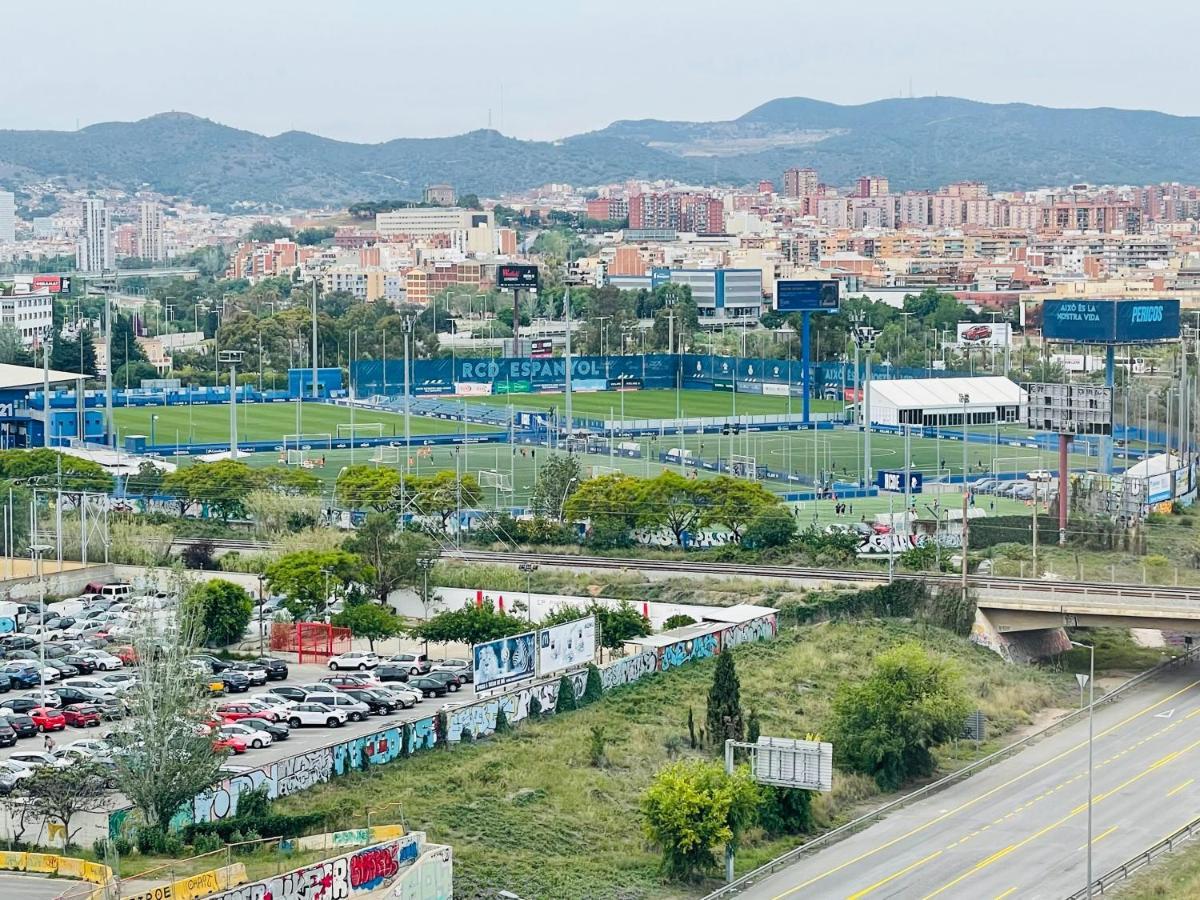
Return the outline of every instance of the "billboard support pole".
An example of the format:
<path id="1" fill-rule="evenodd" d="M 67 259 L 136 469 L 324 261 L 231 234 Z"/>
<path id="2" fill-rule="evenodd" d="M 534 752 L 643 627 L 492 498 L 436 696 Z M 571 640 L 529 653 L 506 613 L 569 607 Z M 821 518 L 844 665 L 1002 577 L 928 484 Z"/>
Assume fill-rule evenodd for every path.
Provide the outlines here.
<path id="1" fill-rule="evenodd" d="M 802 411 L 802 421 L 806 424 L 810 422 L 810 396 L 811 366 L 810 353 L 811 331 L 811 312 L 805 311 L 801 313 L 802 319 Z"/>
<path id="2" fill-rule="evenodd" d="M 1058 492 L 1059 510 L 1059 546 L 1066 546 L 1067 524 L 1069 501 L 1069 486 L 1068 451 L 1071 438 L 1069 434 L 1059 433 L 1059 488 Z"/>
<path id="3" fill-rule="evenodd" d="M 1102 434 L 1100 438 L 1101 445 L 1100 450 L 1102 465 L 1102 472 L 1107 475 L 1111 475 L 1113 471 L 1113 440 L 1111 434 Z M 1105 365 L 1105 383 L 1110 389 L 1110 405 L 1111 403 L 1111 391 L 1115 385 L 1115 345 L 1109 342 L 1106 346 Z"/>

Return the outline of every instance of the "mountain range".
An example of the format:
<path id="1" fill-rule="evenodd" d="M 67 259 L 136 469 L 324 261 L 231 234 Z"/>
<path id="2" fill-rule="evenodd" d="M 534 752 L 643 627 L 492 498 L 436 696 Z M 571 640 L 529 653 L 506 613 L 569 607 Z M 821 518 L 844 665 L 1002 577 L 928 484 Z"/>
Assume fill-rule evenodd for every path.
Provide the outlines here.
<path id="1" fill-rule="evenodd" d="M 425 184 L 449 182 L 461 191 L 490 196 L 552 182 L 592 185 L 632 178 L 669 178 L 696 184 L 744 184 L 772 178 L 781 189 L 782 171 L 789 166 L 813 166 L 825 183 L 844 186 L 863 173 L 888 176 L 894 190 L 932 188 L 955 180 L 980 180 L 995 189 L 1018 189 L 1078 182 L 1132 184 L 1195 179 L 1200 171 L 1200 118 L 1112 108 L 1062 109 L 1023 104 L 990 104 L 948 97 L 888 99 L 849 107 L 805 98 L 774 99 L 730 121 L 696 122 L 653 120 L 617 121 L 603 129 L 552 141 L 523 141 L 486 129 L 450 137 L 354 144 L 293 130 L 270 138 L 184 113 L 164 113 L 137 121 L 96 124 L 73 132 L 0 130 L 0 183 L 10 187 L 50 178 L 81 187 L 147 188 L 224 208 L 240 202 L 285 207 L 418 197 Z"/>

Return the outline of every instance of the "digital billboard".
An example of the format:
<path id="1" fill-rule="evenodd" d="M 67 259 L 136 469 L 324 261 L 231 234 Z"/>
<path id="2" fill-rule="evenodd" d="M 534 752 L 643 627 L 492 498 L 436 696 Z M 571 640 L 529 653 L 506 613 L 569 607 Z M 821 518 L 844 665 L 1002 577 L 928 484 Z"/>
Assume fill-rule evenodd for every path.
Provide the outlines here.
<path id="1" fill-rule="evenodd" d="M 539 630 L 537 636 L 538 673 L 543 676 L 560 671 L 585 665 L 593 660 L 596 646 L 596 624 L 594 616 L 588 616 L 580 619 Z"/>
<path id="2" fill-rule="evenodd" d="M 876 470 L 876 486 L 883 491 L 902 493 L 906 492 L 904 471 L 896 471 Z M 909 471 L 908 476 L 908 488 L 907 493 L 921 493 L 923 489 L 923 473 Z"/>
<path id="3" fill-rule="evenodd" d="M 832 280 L 778 280 L 776 284 L 776 296 L 775 309 L 780 312 L 835 311 L 839 308 L 839 282 Z"/>
<path id="4" fill-rule="evenodd" d="M 538 266 L 534 265 L 501 264 L 497 267 L 496 288 L 519 289 L 537 289 L 539 282 Z"/>
<path id="5" fill-rule="evenodd" d="M 1178 299 L 1106 300 L 1048 300 L 1043 303 L 1042 329 L 1044 340 L 1085 344 L 1136 344 L 1178 340 L 1180 333 L 1180 311 Z"/>
<path id="6" fill-rule="evenodd" d="M 1007 323 L 958 323 L 957 328 L 957 344 L 961 347 L 992 347 L 1003 348 L 1011 345 L 1011 325 Z"/>
<path id="7" fill-rule="evenodd" d="M 527 632 L 472 646 L 475 691 L 481 691 L 503 686 L 515 682 L 533 678 L 536 673 L 535 632 Z"/>

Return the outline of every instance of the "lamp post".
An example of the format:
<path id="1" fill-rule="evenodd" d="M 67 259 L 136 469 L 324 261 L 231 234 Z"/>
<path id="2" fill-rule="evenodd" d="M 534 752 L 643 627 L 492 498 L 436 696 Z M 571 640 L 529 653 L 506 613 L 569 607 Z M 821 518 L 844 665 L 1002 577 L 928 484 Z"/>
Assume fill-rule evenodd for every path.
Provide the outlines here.
<path id="1" fill-rule="evenodd" d="M 558 519 L 563 522 L 565 515 L 565 503 L 572 485 L 578 480 L 576 477 L 572 477 L 568 482 L 564 490 L 563 495 L 560 501 L 559 512 Z"/>
<path id="2" fill-rule="evenodd" d="M 264 608 L 264 585 L 266 576 L 260 572 L 257 577 L 259 592 L 258 598 L 259 602 L 258 608 L 259 630 L 259 649 L 260 657 L 265 655 L 264 644 L 264 622 L 263 618 Z"/>
<path id="3" fill-rule="evenodd" d="M 524 573 L 526 578 L 526 591 L 527 621 L 532 622 L 531 599 L 531 574 L 539 568 L 538 564 L 534 563 L 520 563 L 518 567 L 520 571 Z"/>
<path id="4" fill-rule="evenodd" d="M 1089 649 L 1089 701 L 1088 768 L 1087 832 L 1087 875 L 1086 896 L 1090 899 L 1093 895 L 1093 855 L 1092 851 L 1093 835 L 1093 749 L 1094 725 L 1094 646 L 1070 640 L 1071 646 Z"/>
<path id="5" fill-rule="evenodd" d="M 968 461 L 968 405 L 970 402 L 970 397 L 969 393 L 959 393 L 958 398 L 963 407 L 962 436 L 963 445 L 962 462 L 964 493 L 966 492 Z"/>
<path id="6" fill-rule="evenodd" d="M 237 435 L 236 382 L 236 370 L 244 355 L 242 351 L 230 350 L 223 350 L 218 352 L 218 363 L 230 365 L 230 458 L 236 461 L 238 440 Z"/>
<path id="7" fill-rule="evenodd" d="M 31 557 L 39 583 L 39 622 L 44 629 L 45 623 L 45 601 L 44 554 L 53 548 L 48 544 L 31 544 L 29 548 Z M 41 701 L 44 705 L 46 699 L 45 676 L 45 642 L 43 634 L 43 639 L 39 641 L 39 680 Z"/>
<path id="8" fill-rule="evenodd" d="M 151 442 L 151 446 L 156 446 L 156 424 L 159 418 L 159 414 L 152 414 L 150 420 Z"/>
<path id="9" fill-rule="evenodd" d="M 428 602 L 429 604 L 429 592 L 428 581 L 429 573 L 436 563 L 436 556 L 426 555 L 418 557 L 417 562 L 418 568 L 422 571 L 423 579 L 422 606 L 425 613 L 425 618 L 428 619 L 429 615 Z"/>

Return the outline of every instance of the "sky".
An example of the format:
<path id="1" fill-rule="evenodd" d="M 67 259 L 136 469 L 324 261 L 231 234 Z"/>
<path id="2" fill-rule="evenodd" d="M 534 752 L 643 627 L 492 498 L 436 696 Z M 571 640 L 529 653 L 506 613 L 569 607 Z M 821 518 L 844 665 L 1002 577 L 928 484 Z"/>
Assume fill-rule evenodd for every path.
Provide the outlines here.
<path id="1" fill-rule="evenodd" d="M 598 129 L 617 119 L 652 118 L 707 121 L 733 118 L 772 98 L 802 95 L 846 105 L 905 95 L 951 95 L 983 101 L 1154 109 L 1180 115 L 1200 115 L 1200 55 L 1186 51 L 1187 38 L 1200 24 L 1200 4 L 1183 0 L 1007 0 L 1003 4 L 939 0 L 824 2 L 820 0 L 458 0 L 452 3 L 421 0 L 291 0 L 284 4 L 237 0 L 119 0 L 107 3 L 79 0 L 9 0 L 2 11 L 8 57 L 0 87 L 0 128 L 70 130 L 96 122 L 135 119 L 175 109 L 268 135 L 296 129 L 354 142 L 451 135 L 491 126 L 518 138 L 545 140 Z"/>

